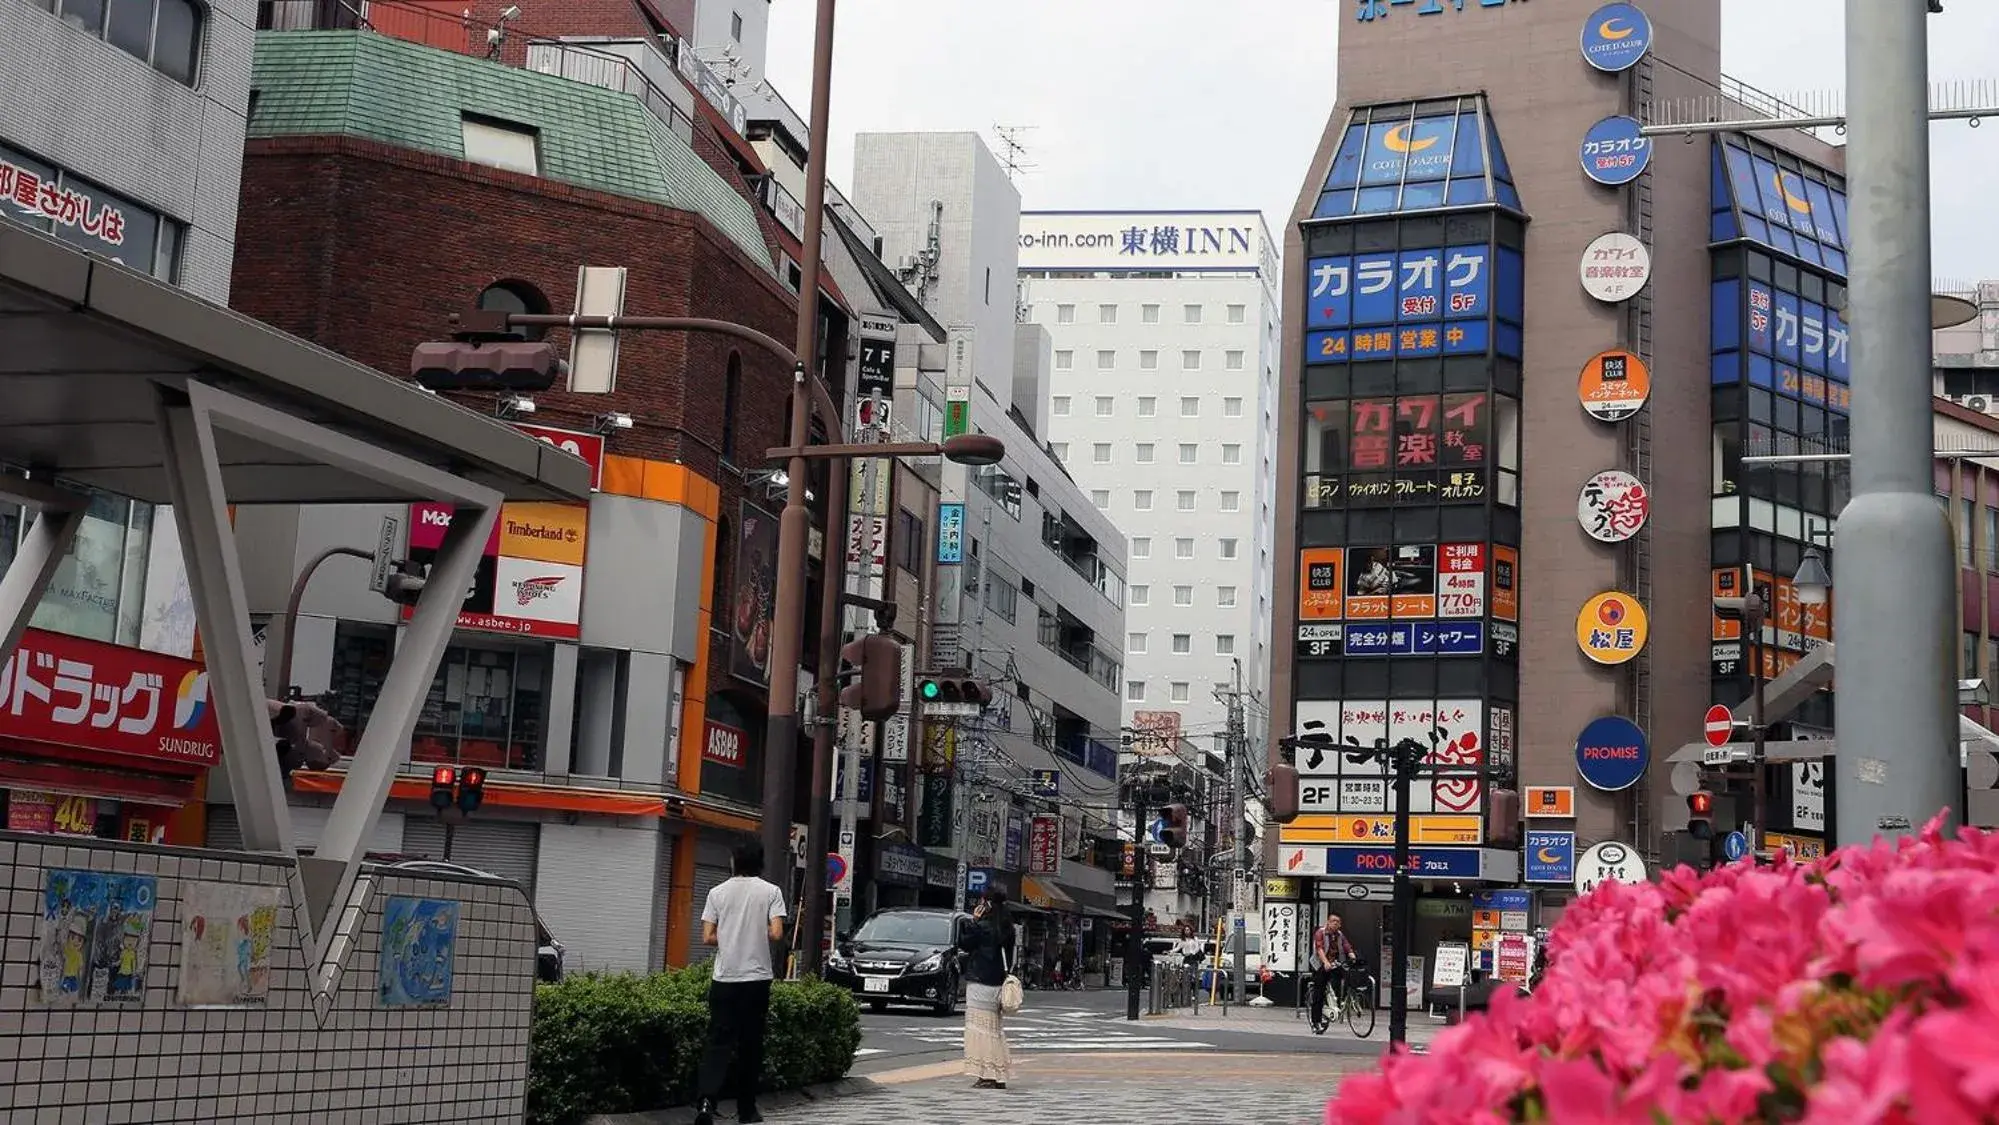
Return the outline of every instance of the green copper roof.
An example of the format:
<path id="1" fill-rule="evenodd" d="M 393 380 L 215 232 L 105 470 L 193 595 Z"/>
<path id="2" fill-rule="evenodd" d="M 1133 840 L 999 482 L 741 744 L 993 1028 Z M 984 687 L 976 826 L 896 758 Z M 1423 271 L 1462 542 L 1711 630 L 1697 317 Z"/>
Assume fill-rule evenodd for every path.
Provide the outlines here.
<path id="1" fill-rule="evenodd" d="M 469 113 L 538 129 L 540 172 L 547 179 L 700 213 L 767 270 L 772 262 L 752 205 L 631 95 L 368 32 L 259 32 L 257 39 L 249 137 L 346 134 L 463 159 L 462 116 Z"/>

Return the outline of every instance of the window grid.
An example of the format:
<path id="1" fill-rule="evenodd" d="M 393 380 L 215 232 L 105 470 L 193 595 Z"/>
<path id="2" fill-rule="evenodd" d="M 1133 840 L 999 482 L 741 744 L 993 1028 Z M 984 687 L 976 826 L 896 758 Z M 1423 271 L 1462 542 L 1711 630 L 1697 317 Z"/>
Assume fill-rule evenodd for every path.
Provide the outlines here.
<path id="1" fill-rule="evenodd" d="M 1137 401 L 1137 417 L 1155 417 L 1157 412 L 1157 399 L 1153 396 L 1141 396 Z"/>

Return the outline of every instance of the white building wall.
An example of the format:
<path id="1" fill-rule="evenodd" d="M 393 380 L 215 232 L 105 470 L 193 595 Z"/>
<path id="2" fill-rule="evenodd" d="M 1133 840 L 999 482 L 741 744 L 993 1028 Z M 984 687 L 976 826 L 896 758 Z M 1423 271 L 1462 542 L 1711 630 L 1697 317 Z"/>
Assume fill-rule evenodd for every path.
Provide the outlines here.
<path id="1" fill-rule="evenodd" d="M 1096 256 L 1038 254 L 1032 245 L 1024 249 L 1022 294 L 1030 320 L 1050 333 L 1053 355 L 1048 423 L 1050 442 L 1093 503 L 1102 507 L 1129 539 L 1125 722 L 1137 711 L 1179 712 L 1184 735 L 1207 749 L 1226 723 L 1227 701 L 1215 692 L 1233 679 L 1233 661 L 1242 660 L 1245 689 L 1260 692 L 1268 685 L 1272 530 L 1275 490 L 1275 379 L 1278 326 L 1273 280 L 1250 254 L 1248 269 L 1219 272 L 1052 272 L 1035 265 L 1102 265 Z M 1146 222 L 1144 215 L 1104 216 L 1104 227 Z M 1039 229 L 1038 216 L 1029 215 L 1022 230 Z M 1190 323 L 1189 305 L 1198 308 L 1198 322 Z M 1260 216 L 1246 219 L 1261 231 Z"/>

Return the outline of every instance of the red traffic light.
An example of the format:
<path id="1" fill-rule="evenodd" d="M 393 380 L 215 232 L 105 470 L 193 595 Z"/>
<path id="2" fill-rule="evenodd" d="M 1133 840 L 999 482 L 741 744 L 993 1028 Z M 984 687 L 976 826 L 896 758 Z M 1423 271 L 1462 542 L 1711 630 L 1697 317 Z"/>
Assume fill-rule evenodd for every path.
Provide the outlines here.
<path id="1" fill-rule="evenodd" d="M 433 769 L 430 798 L 433 806 L 441 811 L 454 803 L 458 774 L 456 769 L 449 765 L 439 765 Z"/>
<path id="2" fill-rule="evenodd" d="M 483 787 L 487 771 L 478 767 L 466 767 L 460 775 L 457 802 L 461 810 L 466 813 L 474 812 L 483 803 Z"/>
<path id="3" fill-rule="evenodd" d="M 1691 816 L 1711 816 L 1713 811 L 1713 794 L 1706 791 L 1698 791 L 1688 796 L 1688 805 Z"/>
<path id="4" fill-rule="evenodd" d="M 1689 813 L 1688 832 L 1694 839 L 1705 840 L 1712 839 L 1714 835 L 1713 819 L 1715 802 L 1714 793 L 1704 790 L 1698 790 L 1688 795 L 1687 802 Z"/>

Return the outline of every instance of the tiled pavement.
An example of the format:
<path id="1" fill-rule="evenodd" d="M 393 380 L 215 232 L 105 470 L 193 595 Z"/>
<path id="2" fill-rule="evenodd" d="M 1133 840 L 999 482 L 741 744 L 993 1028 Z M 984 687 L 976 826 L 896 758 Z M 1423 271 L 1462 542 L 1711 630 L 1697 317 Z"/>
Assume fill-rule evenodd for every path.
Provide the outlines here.
<path id="1" fill-rule="evenodd" d="M 770 1125 L 998 1125 L 1016 1122 L 1074 1121 L 1081 1125 L 1159 1125 L 1163 1122 L 1226 1122 L 1230 1125 L 1321 1125 L 1326 1101 L 1342 1074 L 1372 1065 L 1366 1057 L 1315 1055 L 1238 1055 L 1196 1051 L 1183 1054 L 1155 1051 L 1131 1054 L 1102 1052 L 1071 1056 L 1053 1054 L 1016 1057 L 1017 1076 L 1005 1091 L 974 1090 L 954 1062 L 873 1076 L 884 1085 L 879 1091 L 766 1111 Z"/>

